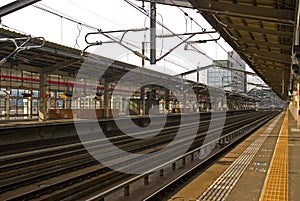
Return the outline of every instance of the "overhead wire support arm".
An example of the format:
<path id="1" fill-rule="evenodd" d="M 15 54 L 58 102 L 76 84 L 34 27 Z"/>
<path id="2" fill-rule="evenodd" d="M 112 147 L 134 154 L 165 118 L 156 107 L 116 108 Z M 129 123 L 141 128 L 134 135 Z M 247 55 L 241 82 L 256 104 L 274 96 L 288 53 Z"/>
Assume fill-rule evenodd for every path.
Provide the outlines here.
<path id="1" fill-rule="evenodd" d="M 1 65 L 7 61 L 12 56 L 14 61 L 16 56 L 20 51 L 43 47 L 45 43 L 45 41 L 44 37 L 23 37 L 21 38 L 0 38 L 0 42 L 12 42 L 15 46 L 15 50 L 13 51 L 7 56 L 0 61 L 0 65 Z M 34 44 L 34 41 L 38 41 L 41 43 L 39 44 Z M 33 44 L 28 44 L 30 42 Z"/>
<path id="2" fill-rule="evenodd" d="M 124 35 L 128 32 L 132 31 L 133 32 L 146 31 L 150 28 L 144 27 L 146 28 L 135 28 L 131 29 L 119 30 L 105 31 L 98 30 L 100 31 L 100 32 L 104 34 L 117 33 L 123 32 L 124 34 L 122 35 Z"/>
<path id="3" fill-rule="evenodd" d="M 225 66 L 220 65 L 216 65 L 212 64 L 214 65 L 210 65 L 199 68 L 184 72 L 185 73 L 181 73 L 174 76 L 183 76 L 188 75 L 193 73 L 198 72 L 209 69 L 210 68 L 216 68 L 214 67 L 230 71 L 233 71 L 247 74 L 248 75 L 254 76 L 258 76 L 257 74 L 252 72 L 238 69 L 234 68 L 229 68 Z"/>
<path id="4" fill-rule="evenodd" d="M 193 41 L 189 41 L 185 44 L 191 44 L 200 43 L 204 43 L 208 42 L 217 41 L 221 38 L 221 34 L 218 38 L 212 39 L 199 40 Z"/>
<path id="5" fill-rule="evenodd" d="M 206 34 L 218 33 L 218 32 L 214 30 L 215 31 L 208 31 L 196 32 L 186 33 L 176 34 L 174 33 L 161 35 L 157 35 L 158 38 L 162 38 L 173 37 L 182 36 L 191 35 Z"/>
<path id="6" fill-rule="evenodd" d="M 91 32 L 86 34 L 85 38 L 85 42 L 89 45 L 83 50 L 82 55 L 89 47 L 93 46 L 100 45 L 107 43 L 116 43 L 120 45 L 128 50 L 132 52 L 136 55 L 147 60 L 149 60 L 149 58 L 148 57 L 133 49 L 123 44 L 122 42 L 127 32 L 134 32 L 145 31 L 149 29 L 147 28 L 135 28 L 137 29 L 120 30 L 108 31 L 104 31 L 100 30 L 96 32 Z M 88 39 L 89 36 L 93 35 L 97 35 L 100 34 L 111 40 L 112 41 L 100 41 L 90 42 Z M 123 31 L 123 33 L 120 39 L 118 40 L 114 38 L 115 37 L 108 35 L 111 33 L 122 33 Z"/>
<path id="7" fill-rule="evenodd" d="M 201 34 L 214 33 L 218 33 L 215 31 L 207 31 L 209 32 L 204 31 L 202 32 L 189 33 L 177 34 L 173 34 L 161 35 L 157 37 L 173 37 L 177 36 L 176 37 L 180 35 L 187 35 L 190 37 L 186 37 L 188 38 L 182 40 L 182 41 L 167 52 L 163 55 L 157 59 L 156 58 L 156 62 L 159 61 L 168 55 L 174 50 L 180 46 L 181 45 L 185 43 L 189 43 L 188 40 L 189 40 L 196 35 Z"/>
<path id="8" fill-rule="evenodd" d="M 191 35 L 175 46 L 163 55 L 157 59 L 156 58 L 156 62 L 159 61 L 168 55 L 174 50 L 184 43 L 185 43 L 190 39 L 196 35 L 197 34 L 193 34 Z"/>

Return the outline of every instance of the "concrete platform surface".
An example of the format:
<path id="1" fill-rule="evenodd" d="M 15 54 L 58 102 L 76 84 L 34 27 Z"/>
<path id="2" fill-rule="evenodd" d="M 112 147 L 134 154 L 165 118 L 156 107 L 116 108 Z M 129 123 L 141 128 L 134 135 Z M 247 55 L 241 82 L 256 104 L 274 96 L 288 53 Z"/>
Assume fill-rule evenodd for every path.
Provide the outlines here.
<path id="1" fill-rule="evenodd" d="M 240 201 L 276 200 L 280 201 L 289 200 L 295 201 L 300 199 L 300 193 L 299 189 L 300 185 L 299 169 L 300 165 L 300 130 L 295 128 L 295 124 L 289 112 L 283 112 L 262 127 L 209 168 L 203 173 L 169 199 L 169 201 L 190 200 L 217 200 Z"/>

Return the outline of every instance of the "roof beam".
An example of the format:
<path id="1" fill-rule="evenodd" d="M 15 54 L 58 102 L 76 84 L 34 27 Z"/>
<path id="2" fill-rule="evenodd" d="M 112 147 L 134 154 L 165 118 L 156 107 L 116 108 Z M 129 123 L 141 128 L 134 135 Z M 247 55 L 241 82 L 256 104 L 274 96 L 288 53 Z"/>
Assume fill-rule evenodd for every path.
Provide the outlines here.
<path id="1" fill-rule="evenodd" d="M 13 70 L 14 69 L 22 70 L 34 73 L 41 73 L 41 68 L 39 67 L 35 67 L 31 65 L 23 64 L 19 64 L 15 66 L 13 66 Z M 6 62 L 2 64 L 0 68 L 12 68 L 11 64 L 8 62 Z"/>
<path id="2" fill-rule="evenodd" d="M 284 70 L 288 71 L 290 69 L 287 69 L 287 66 L 283 64 L 281 65 L 269 64 L 262 62 L 256 60 L 254 63 L 254 64 L 257 68 L 258 66 L 262 68 L 266 68 L 266 67 L 271 69 L 271 68 L 276 70 L 280 70 L 280 71 Z M 270 67 L 271 66 L 273 67 Z"/>
<path id="3" fill-rule="evenodd" d="M 2 17 L 16 11 L 28 6 L 37 2 L 41 0 L 17 0 L 15 1 L 10 3 L 6 5 L 1 7 L 0 10 L 0 17 Z"/>
<path id="4" fill-rule="evenodd" d="M 256 19 L 265 21 L 269 21 L 287 23 L 294 24 L 294 19 L 295 15 L 293 10 L 283 9 L 279 9 L 253 6 L 240 4 L 228 3 L 216 1 L 206 0 L 189 0 L 193 5 L 195 7 L 201 12 L 205 12 L 214 14 L 239 17 L 252 19 Z"/>
<path id="5" fill-rule="evenodd" d="M 265 34 L 277 35 L 282 36 L 291 37 L 293 36 L 293 32 L 288 32 L 276 30 L 267 29 L 263 28 L 260 28 L 245 26 L 233 24 L 226 24 L 225 22 L 226 27 L 224 28 L 228 28 L 235 29 L 245 31 L 251 32 L 255 32 Z"/>
<path id="6" fill-rule="evenodd" d="M 231 68 L 224 66 L 212 64 L 212 65 L 205 66 L 203 67 L 198 68 L 200 69 L 195 69 L 181 73 L 175 76 L 181 76 L 179 75 L 183 76 L 188 75 L 194 73 L 198 72 L 196 71 L 201 71 L 211 68 L 220 68 L 225 70 L 239 72 L 254 76 L 255 76 L 258 74 L 254 73 L 248 71 L 232 68 Z"/>
<path id="7" fill-rule="evenodd" d="M 251 56 L 256 57 L 258 57 L 266 59 L 272 61 L 276 61 L 284 63 L 286 63 L 290 64 L 291 57 L 288 55 L 277 53 L 265 51 L 263 51 L 253 48 L 246 48 L 248 49 L 243 49 L 243 52 L 251 54 Z"/>
<path id="8" fill-rule="evenodd" d="M 76 59 L 73 58 L 73 59 L 63 61 L 63 62 L 55 64 L 55 65 L 43 68 L 42 71 L 44 73 L 50 73 L 54 71 L 59 70 L 76 62 L 80 60 Z"/>
<path id="9" fill-rule="evenodd" d="M 239 38 L 237 42 L 241 44 L 241 43 L 254 44 L 261 46 L 268 47 L 274 47 L 278 48 L 283 49 L 291 50 L 291 46 L 280 44 L 267 42 L 258 40 L 254 40 L 243 38 Z"/>
<path id="10" fill-rule="evenodd" d="M 42 53 L 43 52 L 39 52 L 37 53 L 30 56 L 32 57 L 28 58 L 28 59 L 32 61 L 36 59 L 38 59 L 44 56 L 48 55 L 49 54 L 44 52 Z"/>
<path id="11" fill-rule="evenodd" d="M 63 48 L 59 47 L 52 47 L 48 46 L 47 42 L 46 45 L 40 48 L 39 49 L 43 51 L 49 52 L 49 53 L 61 55 L 65 57 L 69 57 L 79 59 L 77 60 L 82 59 L 82 57 L 80 51 L 75 51 L 77 52 L 65 50 Z"/>
<path id="12" fill-rule="evenodd" d="M 75 50 L 71 48 L 66 47 L 59 45 L 57 45 L 52 43 L 46 42 L 44 46 L 38 49 L 44 51 L 45 51 L 49 54 L 61 55 L 65 57 L 69 57 L 78 59 L 82 59 L 81 52 L 80 50 Z M 7 34 L 10 32 L 4 33 L 0 32 L 0 38 L 11 38 L 24 37 L 24 35 L 19 34 L 11 35 Z"/>
<path id="13" fill-rule="evenodd" d="M 264 60 L 254 59 L 253 62 L 255 66 L 256 64 L 268 66 L 269 65 L 270 67 L 270 65 L 276 68 L 283 70 L 288 70 L 290 69 L 290 65 L 284 64 L 286 63 L 281 63 L 274 61 L 268 61 Z M 268 62 L 270 63 L 267 63 Z"/>

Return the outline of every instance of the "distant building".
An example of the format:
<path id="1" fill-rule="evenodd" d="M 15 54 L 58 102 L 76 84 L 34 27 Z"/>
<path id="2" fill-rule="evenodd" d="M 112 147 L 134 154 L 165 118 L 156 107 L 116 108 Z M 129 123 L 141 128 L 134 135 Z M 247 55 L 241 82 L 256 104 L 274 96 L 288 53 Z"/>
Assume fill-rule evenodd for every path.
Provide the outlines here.
<path id="1" fill-rule="evenodd" d="M 219 88 L 223 88 L 224 90 L 236 92 L 245 92 L 246 90 L 246 77 L 245 73 L 236 71 L 229 69 L 235 69 L 245 71 L 246 64 L 235 51 L 232 51 L 228 53 L 228 59 L 226 60 L 217 60 L 213 61 L 213 65 L 215 65 L 208 69 L 207 74 L 207 82 L 209 86 L 211 86 Z M 217 67 L 220 66 L 228 68 L 228 70 L 221 68 Z"/>

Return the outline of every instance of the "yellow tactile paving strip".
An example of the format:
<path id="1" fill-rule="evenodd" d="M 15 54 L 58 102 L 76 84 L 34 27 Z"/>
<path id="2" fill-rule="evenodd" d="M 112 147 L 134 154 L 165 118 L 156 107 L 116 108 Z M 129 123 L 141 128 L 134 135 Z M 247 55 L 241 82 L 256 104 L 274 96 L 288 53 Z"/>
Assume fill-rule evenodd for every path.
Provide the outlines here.
<path id="1" fill-rule="evenodd" d="M 261 196 L 260 201 L 288 201 L 288 112 L 286 112 L 283 124 L 277 142 L 270 167 L 268 173 Z"/>
<path id="2" fill-rule="evenodd" d="M 277 117 L 259 129 L 251 135 L 240 144 L 214 164 L 206 170 L 185 187 L 183 188 L 170 198 L 168 201 L 194 201 L 199 200 L 202 195 L 230 166 L 234 161 L 238 159 L 241 154 L 253 143 L 258 144 L 254 141 L 261 140 L 266 137 L 274 137 L 276 132 L 276 138 L 278 137 L 282 122 L 284 117 L 284 112 Z M 258 188 L 259 192 L 256 189 L 257 193 L 254 200 L 252 197 L 246 197 L 251 199 L 239 199 L 239 195 L 236 199 L 225 199 L 229 201 L 259 200 L 260 194 L 266 173 L 262 173 L 264 178 L 260 179 L 260 187 Z M 221 190 L 227 190 L 228 187 L 224 186 L 219 188 L 221 192 Z M 244 191 L 248 191 L 247 187 L 241 191 L 239 188 L 239 193 Z M 272 151 L 276 145 L 273 144 L 272 143 Z M 249 171 L 250 174 L 254 174 L 256 172 Z M 269 156 L 269 161 L 271 160 L 271 156 Z M 278 139 L 274 139 L 275 142 Z M 265 154 L 264 152 L 259 154 Z M 217 198 L 213 200 L 218 200 Z M 280 126 L 276 125 L 280 124 Z M 266 148 L 264 145 L 264 149 Z"/>

